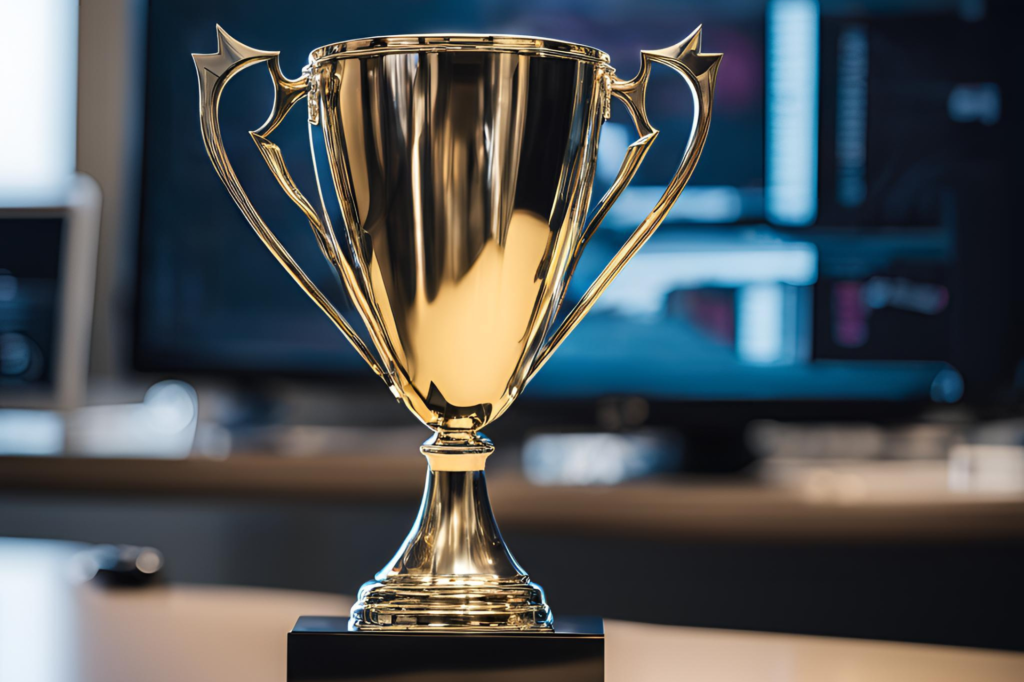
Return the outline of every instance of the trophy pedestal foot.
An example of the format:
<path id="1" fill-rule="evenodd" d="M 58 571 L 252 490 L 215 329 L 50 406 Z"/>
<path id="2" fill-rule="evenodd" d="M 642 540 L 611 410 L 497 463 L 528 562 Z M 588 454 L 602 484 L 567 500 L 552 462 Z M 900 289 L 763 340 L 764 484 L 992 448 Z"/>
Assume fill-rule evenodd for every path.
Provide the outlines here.
<path id="1" fill-rule="evenodd" d="M 349 630 L 347 618 L 302 616 L 288 635 L 287 682 L 508 682 L 526 680 L 533 682 L 604 682 L 604 640 L 603 623 L 600 618 L 556 618 L 552 629 L 535 631 L 460 632 L 454 629 L 432 632 Z"/>
<path id="2" fill-rule="evenodd" d="M 492 514 L 483 470 L 458 471 L 436 470 L 431 466 L 428 473 L 420 512 L 411 531 L 391 562 L 359 590 L 357 603 L 352 607 L 350 628 L 361 631 L 425 631 L 454 630 L 461 634 L 471 631 L 551 631 L 552 616 L 543 591 L 515 561 L 504 542 Z M 425 448 L 441 447 L 432 440 Z"/>
<path id="3" fill-rule="evenodd" d="M 411 584 L 389 580 L 367 583 L 359 591 L 357 604 L 353 607 L 349 625 L 352 630 L 374 631 L 455 629 L 462 633 L 473 630 L 486 632 L 535 630 L 551 632 L 552 618 L 542 588 L 526 580 L 489 580 L 479 577 L 470 584 L 463 580 L 452 579 L 450 584 L 440 584 L 436 580 L 426 584 Z"/>

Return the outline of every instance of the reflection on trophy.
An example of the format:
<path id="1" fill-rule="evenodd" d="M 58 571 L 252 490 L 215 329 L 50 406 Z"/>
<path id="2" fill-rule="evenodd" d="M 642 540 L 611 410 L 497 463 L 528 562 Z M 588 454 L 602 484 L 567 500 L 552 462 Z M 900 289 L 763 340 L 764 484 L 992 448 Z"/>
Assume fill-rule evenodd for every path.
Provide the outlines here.
<path id="1" fill-rule="evenodd" d="M 425 493 L 416 523 L 393 559 L 360 590 L 349 627 L 356 631 L 549 632 L 554 622 L 542 589 L 521 568 L 503 542 L 489 505 L 484 478 L 485 461 L 495 448 L 480 431 L 504 413 L 626 264 L 658 228 L 693 173 L 708 132 L 720 54 L 702 54 L 700 28 L 675 46 L 643 52 L 640 72 L 629 81 L 618 78 L 605 52 L 554 40 L 512 36 L 454 35 L 397 36 L 340 42 L 313 51 L 301 78 L 289 81 L 280 70 L 278 53 L 250 49 L 218 28 L 218 52 L 194 57 L 199 77 L 201 131 L 216 172 L 264 244 L 404 405 L 435 433 L 421 448 L 429 464 Z M 274 107 L 266 123 L 251 135 L 282 188 L 306 216 L 321 247 L 359 313 L 370 343 L 364 341 L 299 267 L 254 209 L 225 154 L 217 110 L 224 87 L 241 70 L 266 61 L 276 89 Z M 569 281 L 590 237 L 636 172 L 658 133 L 646 117 L 645 94 L 654 62 L 681 74 L 694 96 L 693 131 L 680 164 L 654 208 L 552 333 Z M 299 191 L 270 135 L 300 99 L 307 98 L 309 129 L 321 201 L 311 202 Z M 625 104 L 639 132 L 610 188 L 587 220 L 601 127 L 610 114 L 613 97 Z"/>

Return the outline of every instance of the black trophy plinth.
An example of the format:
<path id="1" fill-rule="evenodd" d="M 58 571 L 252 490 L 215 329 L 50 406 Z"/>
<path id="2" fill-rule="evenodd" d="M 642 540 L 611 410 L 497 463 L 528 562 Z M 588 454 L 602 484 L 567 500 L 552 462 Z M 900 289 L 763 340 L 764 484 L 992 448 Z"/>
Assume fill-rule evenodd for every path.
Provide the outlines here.
<path id="1" fill-rule="evenodd" d="M 554 632 L 530 633 L 372 632 L 348 631 L 348 618 L 302 616 L 288 635 L 288 682 L 507 682 L 604 682 L 604 640 L 603 621 L 599 618 L 556 618 Z"/>

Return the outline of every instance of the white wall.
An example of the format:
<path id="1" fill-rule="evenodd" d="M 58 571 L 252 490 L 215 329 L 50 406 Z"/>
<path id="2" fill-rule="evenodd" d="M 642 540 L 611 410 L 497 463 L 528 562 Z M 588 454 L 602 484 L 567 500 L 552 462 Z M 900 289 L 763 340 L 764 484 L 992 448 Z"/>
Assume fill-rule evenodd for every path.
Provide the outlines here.
<path id="1" fill-rule="evenodd" d="M 78 0 L 0 0 L 0 41 L 3 51 L 0 65 L 0 191 L 15 200 L 27 189 L 46 189 L 59 186 L 68 180 L 75 167 L 75 120 Z"/>

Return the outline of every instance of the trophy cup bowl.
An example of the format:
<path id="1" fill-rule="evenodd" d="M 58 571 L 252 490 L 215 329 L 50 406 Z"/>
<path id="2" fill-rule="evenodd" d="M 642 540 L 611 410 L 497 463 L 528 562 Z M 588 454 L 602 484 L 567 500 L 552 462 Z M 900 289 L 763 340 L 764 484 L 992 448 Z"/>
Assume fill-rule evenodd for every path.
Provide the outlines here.
<path id="1" fill-rule="evenodd" d="M 660 50 L 643 51 L 640 72 L 630 80 L 618 79 L 606 53 L 580 45 L 532 37 L 467 35 L 394 36 L 341 42 L 314 50 L 300 79 L 285 78 L 275 52 L 255 50 L 230 37 L 218 25 L 218 52 L 194 57 L 199 79 L 201 133 L 217 174 L 265 245 L 404 405 L 435 433 L 421 448 L 429 464 L 424 498 L 415 525 L 391 562 L 360 589 L 349 627 L 359 631 L 452 630 L 460 632 L 549 632 L 553 618 L 542 591 L 518 565 L 502 539 L 488 502 L 483 469 L 494 445 L 479 432 L 500 416 L 588 311 L 615 276 L 660 225 L 693 172 L 706 139 L 720 54 L 701 54 L 699 28 L 679 44 Z M 309 279 L 255 211 L 227 159 L 218 121 L 218 106 L 224 87 L 236 73 L 257 63 L 267 63 L 277 95 L 268 121 L 251 135 L 282 189 L 300 208 L 360 316 L 371 344 L 367 344 Z M 695 113 L 690 139 L 677 171 L 660 200 L 553 333 L 570 278 L 589 238 L 632 178 L 658 133 L 645 114 L 645 93 L 653 63 L 665 65 L 684 77 L 693 96 Z M 609 117 L 613 97 L 625 104 L 639 132 L 610 188 L 587 221 L 601 124 Z M 307 98 L 309 131 L 320 201 L 312 204 L 295 185 L 270 135 L 300 99 Z"/>

